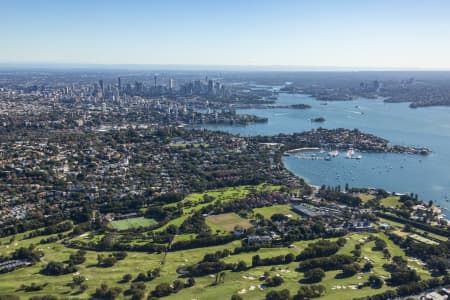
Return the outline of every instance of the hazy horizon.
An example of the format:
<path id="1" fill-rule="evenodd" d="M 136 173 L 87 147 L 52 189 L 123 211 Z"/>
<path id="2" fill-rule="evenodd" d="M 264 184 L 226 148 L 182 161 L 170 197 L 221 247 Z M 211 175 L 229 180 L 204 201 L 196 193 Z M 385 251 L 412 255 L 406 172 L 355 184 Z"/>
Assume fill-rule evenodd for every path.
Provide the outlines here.
<path id="1" fill-rule="evenodd" d="M 450 68 L 435 69 L 429 68 L 412 68 L 367 67 L 310 66 L 294 65 L 230 65 L 208 64 L 140 64 L 105 64 L 65 63 L 36 63 L 32 62 L 14 63 L 4 63 L 0 62 L 0 70 L 16 69 L 20 70 L 35 69 L 64 70 L 122 70 L 153 71 L 157 70 L 166 71 L 240 71 L 277 72 L 450 72 Z"/>
<path id="2" fill-rule="evenodd" d="M 175 0 L 168 3 L 138 0 L 130 2 L 97 0 L 87 1 L 18 0 L 3 3 L 0 13 L 0 24 L 4 29 L 3 42 L 5 46 L 0 49 L 0 63 L 5 64 L 132 65 L 242 66 L 260 68 L 313 68 L 363 70 L 375 69 L 386 70 L 450 70 L 450 20 L 447 13 L 450 9 L 450 2 L 441 0 L 422 1 L 412 0 L 366 2 L 354 0 L 342 1 L 285 1 L 281 3 L 274 1 L 238 1 L 214 2 L 202 0 L 190 2 Z"/>

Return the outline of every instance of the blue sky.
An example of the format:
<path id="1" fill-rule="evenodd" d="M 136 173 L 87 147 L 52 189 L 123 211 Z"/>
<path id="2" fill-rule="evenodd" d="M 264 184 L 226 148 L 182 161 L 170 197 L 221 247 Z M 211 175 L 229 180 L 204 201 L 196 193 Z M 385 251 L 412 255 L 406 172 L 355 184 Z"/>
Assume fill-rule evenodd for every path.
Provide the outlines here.
<path id="1" fill-rule="evenodd" d="M 376 1 L 356 0 L 278 0 L 226 0 L 221 1 L 201 0 L 142 1 L 138 0 L 0 0 L 0 63 L 162 64 L 234 65 L 330 66 L 360 68 L 407 68 L 450 69 L 450 0 L 380 0 Z"/>

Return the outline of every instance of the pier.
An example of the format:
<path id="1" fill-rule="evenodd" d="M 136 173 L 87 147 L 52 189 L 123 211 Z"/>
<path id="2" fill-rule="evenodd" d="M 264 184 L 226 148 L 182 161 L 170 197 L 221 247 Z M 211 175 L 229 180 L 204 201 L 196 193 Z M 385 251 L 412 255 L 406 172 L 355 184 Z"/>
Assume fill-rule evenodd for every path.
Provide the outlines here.
<path id="1" fill-rule="evenodd" d="M 300 159 L 311 160 L 326 160 L 328 161 L 332 159 L 328 156 L 320 156 L 313 154 L 297 154 L 293 156 Z"/>

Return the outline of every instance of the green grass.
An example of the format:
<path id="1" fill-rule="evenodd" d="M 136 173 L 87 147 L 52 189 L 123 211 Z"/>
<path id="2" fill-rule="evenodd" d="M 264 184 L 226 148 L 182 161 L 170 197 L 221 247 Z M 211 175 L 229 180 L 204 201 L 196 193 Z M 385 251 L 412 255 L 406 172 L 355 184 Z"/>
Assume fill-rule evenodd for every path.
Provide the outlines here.
<path id="1" fill-rule="evenodd" d="M 192 215 L 195 212 L 209 205 L 219 202 L 226 202 L 245 198 L 248 195 L 253 192 L 264 191 L 278 191 L 282 186 L 278 186 L 266 184 L 259 184 L 261 185 L 253 186 L 246 185 L 244 186 L 230 187 L 212 190 L 201 193 L 193 193 L 188 195 L 181 201 L 177 203 L 171 203 L 164 206 L 169 207 L 178 205 L 178 203 L 184 204 L 183 215 L 177 218 L 172 220 L 163 226 L 157 229 L 156 231 L 163 231 L 170 225 L 180 226 L 188 216 Z M 205 196 L 211 197 L 213 201 L 206 203 L 202 203 Z"/>
<path id="2" fill-rule="evenodd" d="M 440 241 L 448 241 L 448 238 L 444 236 L 440 235 L 430 232 L 420 229 L 414 227 L 414 232 L 416 232 L 421 235 L 425 235 L 431 238 L 433 238 Z M 402 229 L 406 226 L 404 224 L 397 222 L 381 218 L 380 217 L 380 222 L 385 223 L 390 225 L 394 228 L 398 229 Z"/>
<path id="3" fill-rule="evenodd" d="M 401 206 L 400 197 L 398 196 L 391 196 L 384 198 L 380 200 L 380 204 L 383 206 L 388 207 L 399 207 Z"/>
<path id="4" fill-rule="evenodd" d="M 361 193 L 356 196 L 359 197 L 363 203 L 365 203 L 373 199 L 375 199 L 375 196 L 374 195 Z"/>
<path id="5" fill-rule="evenodd" d="M 125 230 L 142 227 L 148 227 L 156 224 L 158 223 L 154 220 L 149 218 L 140 217 L 136 217 L 138 218 L 132 218 L 114 221 L 110 222 L 110 224 L 114 229 L 121 230 Z"/>
<path id="6" fill-rule="evenodd" d="M 39 274 L 40 269 L 49 261 L 66 261 L 71 253 L 75 253 L 76 249 L 69 249 L 58 243 L 54 243 L 46 245 L 37 245 L 45 254 L 43 261 L 34 266 L 14 271 L 10 273 L 0 274 L 0 294 L 15 294 L 24 299 L 37 295 L 53 294 L 62 297 L 76 297 L 82 299 L 88 298 L 100 284 L 105 283 L 111 286 L 119 286 L 124 290 L 128 288 L 129 284 L 118 283 L 123 275 L 129 273 L 135 277 L 140 272 L 144 272 L 159 266 L 163 254 L 150 254 L 129 252 L 127 258 L 110 268 L 100 268 L 96 266 L 98 252 L 87 251 L 87 261 L 80 266 L 79 274 L 88 278 L 88 291 L 76 296 L 67 284 L 72 281 L 72 274 L 60 276 L 47 276 Z M 299 280 L 303 278 L 303 274 L 296 271 L 298 263 L 294 262 L 289 265 L 257 267 L 241 272 L 226 271 L 225 283 L 215 286 L 211 286 L 215 279 L 210 276 L 197 277 L 195 286 L 183 290 L 164 299 L 230 299 L 231 295 L 246 288 L 246 293 L 242 295 L 244 299 L 263 299 L 266 293 L 271 290 L 289 289 L 292 295 L 296 293 L 300 285 Z M 154 289 L 157 284 L 164 282 L 171 282 L 180 277 L 176 272 L 178 267 L 198 263 L 205 254 L 227 249 L 232 250 L 241 244 L 239 240 L 224 245 L 171 252 L 167 253 L 166 262 L 162 267 L 161 277 L 147 283 L 147 293 Z M 368 287 L 361 289 L 351 289 L 350 286 L 367 281 L 369 273 L 361 273 L 348 278 L 335 278 L 341 271 L 329 271 L 321 283 L 327 290 L 326 294 L 319 299 L 333 300 L 350 299 L 374 294 L 390 289 L 385 286 L 380 289 L 372 289 Z M 297 255 L 309 244 L 318 240 L 294 242 L 294 248 L 262 248 L 256 252 L 244 253 L 227 257 L 223 260 L 228 263 L 236 263 L 241 260 L 251 265 L 252 256 L 256 254 L 263 258 L 291 253 Z M 356 244 L 363 242 L 366 237 L 374 235 L 386 241 L 388 249 L 392 256 L 399 256 L 406 257 L 404 251 L 396 245 L 383 233 L 356 233 L 345 236 L 347 243 L 337 253 L 350 255 Z M 360 265 L 365 263 L 364 257 L 369 258 L 374 265 L 374 273 L 379 276 L 390 276 L 383 268 L 383 264 L 391 261 L 384 258 L 382 251 L 373 251 L 374 241 L 363 243 Z M 269 272 L 273 276 L 279 273 L 286 281 L 279 287 L 260 290 L 257 285 L 263 283 L 257 279 L 265 272 Z M 30 293 L 16 291 L 21 284 L 29 285 L 33 282 L 40 284 L 48 282 L 48 286 L 42 291 Z M 409 260 L 407 264 L 416 269 L 422 279 L 427 279 L 431 276 L 418 262 Z M 12 251 L 10 247 L 6 249 L 8 239 L 0 239 L 4 243 L 0 246 L 3 253 Z M 196 236 L 195 235 L 176 235 L 176 240 L 187 240 Z M 36 243 L 41 237 L 17 243 Z M 122 294 L 119 299 L 125 299 Z"/>
<path id="7" fill-rule="evenodd" d="M 87 278 L 88 289 L 85 293 L 76 295 L 67 284 L 71 282 L 73 274 L 58 276 L 46 276 L 38 273 L 48 261 L 65 261 L 77 249 L 70 249 L 58 242 L 40 246 L 39 241 L 47 236 L 23 240 L 24 234 L 17 234 L 12 244 L 9 237 L 0 239 L 0 254 L 7 254 L 22 246 L 27 247 L 31 244 L 36 244 L 45 254 L 42 261 L 33 266 L 0 275 L 0 294 L 15 294 L 24 299 L 37 295 L 53 294 L 60 297 L 86 299 L 103 283 L 126 290 L 130 285 L 119 282 L 123 275 L 129 273 L 135 278 L 139 272 L 144 272 L 159 266 L 164 254 L 153 254 L 129 252 L 127 258 L 110 268 L 100 268 L 96 266 L 98 252 L 87 251 L 87 261 L 80 266 L 79 273 Z M 214 282 L 214 276 L 197 277 L 195 286 L 182 290 L 163 299 L 218 299 L 230 299 L 231 295 L 246 290 L 241 296 L 245 299 L 263 299 L 268 290 L 290 289 L 291 295 L 295 295 L 300 286 L 299 280 L 303 278 L 303 273 L 295 271 L 299 263 L 294 262 L 289 265 L 257 267 L 241 272 L 226 271 L 225 283 L 215 286 L 210 285 Z M 205 254 L 227 249 L 231 251 L 242 244 L 239 240 L 224 245 L 172 252 L 168 253 L 159 278 L 147 283 L 146 294 L 163 282 L 170 283 L 176 279 L 187 280 L 180 278 L 176 271 L 178 267 L 199 263 Z M 382 252 L 373 250 L 374 242 L 364 242 L 368 236 L 373 235 L 386 241 L 388 250 L 392 256 L 400 256 L 408 259 L 402 249 L 396 245 L 383 233 L 356 233 L 345 236 L 347 243 L 337 253 L 350 255 L 356 244 L 362 243 L 360 265 L 365 264 L 365 257 L 374 264 L 374 274 L 388 278 L 389 274 L 382 266 L 391 260 L 384 258 Z M 353 289 L 349 287 L 366 281 L 371 273 L 362 273 L 346 278 L 335 278 L 341 271 L 329 271 L 321 283 L 327 290 L 325 295 L 319 299 L 334 300 L 349 299 L 371 295 L 390 289 L 387 285 L 380 289 L 365 287 L 361 289 Z M 201 203 L 205 194 L 214 198 L 212 202 L 221 201 L 230 201 L 244 197 L 254 190 L 278 189 L 280 187 L 259 185 L 255 187 L 243 186 L 192 194 L 186 197 L 182 202 L 191 201 L 191 207 L 183 209 L 183 215 L 168 223 L 179 225 L 195 211 L 208 204 Z M 263 258 L 291 253 L 297 255 L 310 244 L 318 240 L 293 242 L 293 248 L 262 248 L 256 252 L 242 253 L 224 258 L 226 263 L 236 263 L 242 260 L 250 267 L 253 256 L 257 254 Z M 226 231 L 235 224 L 246 220 L 234 213 L 207 217 L 207 223 L 214 230 Z M 265 272 L 269 272 L 272 276 L 279 274 L 286 281 L 279 287 L 260 290 L 258 286 L 263 283 L 257 279 Z M 275 213 L 290 214 L 297 217 L 290 209 L 289 205 L 278 205 L 269 207 L 254 209 L 254 213 L 259 213 L 268 218 Z M 142 222 L 153 221 L 144 217 L 126 220 L 116 221 L 121 229 L 142 226 Z M 21 284 L 29 285 L 33 282 L 40 284 L 49 282 L 43 291 L 28 293 L 17 290 Z M 429 279 L 430 275 L 418 261 L 408 260 L 408 265 L 416 270 L 422 279 Z M 85 241 L 95 241 L 101 239 L 102 234 L 88 233 L 74 238 Z M 196 234 L 183 234 L 175 236 L 175 241 L 191 240 Z M 400 230 L 404 225 L 383 219 L 382 222 L 389 223 Z M 123 293 L 118 299 L 125 299 Z M 394 200 L 383 200 L 388 203 Z"/>
<path id="8" fill-rule="evenodd" d="M 50 294 L 68 297 L 73 296 L 82 299 L 88 298 L 100 284 L 105 283 L 111 286 L 117 286 L 125 288 L 129 285 L 118 283 L 124 274 L 130 273 L 134 277 L 140 272 L 144 272 L 158 266 L 162 258 L 162 254 L 128 253 L 127 259 L 117 262 L 112 268 L 100 268 L 95 266 L 97 262 L 97 253 L 92 251 L 88 251 L 86 257 L 86 262 L 79 266 L 79 274 L 86 277 L 89 288 L 85 293 L 77 295 L 72 294 L 73 292 L 67 284 L 71 282 L 73 274 L 57 276 L 50 276 L 42 275 L 38 272 L 50 261 L 55 261 L 62 262 L 68 259 L 70 254 L 77 251 L 73 249 L 69 249 L 58 243 L 53 243 L 46 245 L 38 245 L 37 248 L 41 248 L 45 254 L 42 261 L 33 266 L 16 270 L 12 272 L 0 275 L 0 295 L 13 294 L 25 299 L 35 295 L 43 295 Z M 41 291 L 29 293 L 22 291 L 17 291 L 21 284 L 29 285 L 33 282 L 39 284 L 48 283 L 48 286 Z"/>
<path id="9" fill-rule="evenodd" d="M 204 198 L 206 196 L 212 197 L 214 199 L 212 203 L 216 201 L 228 201 L 243 198 L 252 192 L 265 191 L 277 191 L 282 187 L 273 185 L 265 184 L 259 184 L 261 185 L 254 186 L 244 185 L 246 186 L 229 187 L 218 189 L 206 191 L 202 193 L 194 193 L 190 194 L 181 201 L 182 204 L 189 202 L 197 209 L 202 207 L 197 207 L 198 205 Z M 165 205 L 168 206 L 176 206 L 177 202 Z"/>
<path id="10" fill-rule="evenodd" d="M 264 216 L 264 218 L 269 219 L 274 214 L 280 214 L 287 215 L 293 218 L 298 219 L 300 218 L 300 216 L 292 210 L 290 205 L 286 204 L 282 205 L 275 205 L 266 207 L 258 208 L 253 209 L 253 211 L 256 215 L 258 213 Z"/>
<path id="11" fill-rule="evenodd" d="M 251 223 L 247 220 L 234 213 L 225 213 L 227 214 L 211 215 L 206 218 L 206 224 L 210 227 L 213 232 L 229 232 L 233 231 L 235 226 L 239 225 L 246 229 L 252 227 Z"/>
<path id="12" fill-rule="evenodd" d="M 432 245 L 436 245 L 440 244 L 436 242 L 422 236 L 417 234 L 410 234 L 409 237 L 411 237 L 411 238 L 426 244 Z"/>
<path id="13" fill-rule="evenodd" d="M 196 278 L 197 284 L 193 287 L 167 297 L 167 299 L 228 299 L 234 294 L 245 289 L 246 293 L 240 295 L 245 299 L 263 299 L 266 293 L 271 290 L 280 290 L 286 288 L 294 295 L 297 291 L 300 285 L 298 281 L 303 278 L 303 274 L 295 271 L 299 263 L 295 262 L 287 265 L 259 267 L 242 272 L 226 272 L 225 283 L 217 286 L 211 286 L 214 280 L 212 276 L 207 276 Z M 350 287 L 367 281 L 371 273 L 360 273 L 351 277 L 339 279 L 335 277 L 341 271 L 328 271 L 321 284 L 325 286 L 328 292 L 320 299 L 334 300 L 347 299 L 373 295 L 392 288 L 384 286 L 380 289 L 374 289 L 367 287 L 360 289 L 354 289 Z M 373 251 L 374 242 L 368 242 L 362 248 L 362 257 L 369 257 L 375 266 L 374 273 L 388 278 L 389 273 L 383 269 L 382 265 L 390 260 L 384 259 L 382 251 Z M 315 241 L 300 241 L 295 243 L 296 248 L 288 248 L 260 249 L 257 254 L 263 257 L 267 257 L 290 253 L 297 254 L 310 243 Z M 264 272 L 268 272 L 272 275 L 280 274 L 286 280 L 280 287 L 261 290 L 257 286 L 263 282 L 257 280 Z M 169 253 L 169 261 L 185 264 L 189 264 L 201 257 L 205 252 L 190 251 Z M 349 254 L 354 248 L 355 244 L 371 234 L 362 233 L 347 235 L 347 243 L 338 253 Z M 242 259 L 248 264 L 252 263 L 250 258 L 257 253 L 244 253 L 225 258 L 225 262 L 237 262 Z M 387 239 L 383 233 L 374 234 L 387 241 L 388 247 L 392 255 L 404 256 L 404 252 L 397 246 Z M 408 262 L 412 267 L 417 268 L 419 273 L 424 279 L 429 278 L 429 274 L 419 265 Z M 218 246 L 208 252 L 213 252 L 225 247 Z"/>

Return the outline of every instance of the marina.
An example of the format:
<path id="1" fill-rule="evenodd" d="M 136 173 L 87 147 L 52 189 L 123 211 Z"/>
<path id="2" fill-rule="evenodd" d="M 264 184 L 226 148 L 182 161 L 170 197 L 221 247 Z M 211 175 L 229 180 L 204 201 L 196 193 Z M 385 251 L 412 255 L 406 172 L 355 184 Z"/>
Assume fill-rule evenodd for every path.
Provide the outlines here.
<path id="1" fill-rule="evenodd" d="M 279 93 L 276 105 L 285 105 L 302 103 L 310 105 L 311 109 L 306 110 L 284 109 L 254 109 L 238 110 L 239 113 L 254 114 L 269 118 L 268 123 L 245 126 L 232 126 L 210 125 L 203 127 L 215 130 L 220 130 L 245 136 L 272 135 L 305 131 L 320 127 L 329 128 L 355 128 L 387 139 L 393 144 L 428 147 L 434 152 L 427 156 L 391 153 L 369 153 L 361 149 L 355 149 L 356 154 L 350 159 L 345 158 L 348 149 L 343 150 L 343 153 L 333 152 L 334 156 L 329 153 L 337 149 L 319 149 L 313 150 L 322 156 L 330 155 L 330 160 L 308 157 L 298 158 L 290 153 L 283 158 L 285 166 L 295 174 L 307 180 L 310 184 L 319 185 L 323 184 L 332 186 L 349 184 L 356 187 L 379 187 L 390 191 L 415 192 L 424 200 L 431 200 L 447 209 L 450 203 L 444 196 L 450 194 L 450 174 L 447 169 L 450 164 L 450 157 L 447 153 L 450 148 L 450 107 L 433 107 L 417 109 L 410 109 L 408 103 L 386 103 L 381 100 L 369 99 L 359 99 L 351 101 L 318 101 L 308 95 Z M 325 117 L 327 121 L 320 124 L 308 121 L 319 115 Z M 357 114 L 350 112 L 358 110 L 365 114 Z M 307 150 L 297 154 L 310 155 Z"/>

